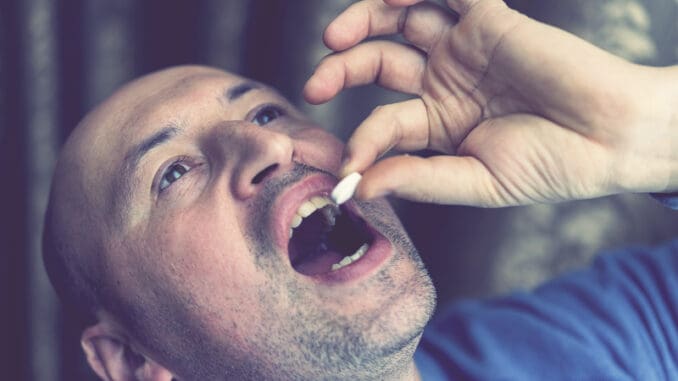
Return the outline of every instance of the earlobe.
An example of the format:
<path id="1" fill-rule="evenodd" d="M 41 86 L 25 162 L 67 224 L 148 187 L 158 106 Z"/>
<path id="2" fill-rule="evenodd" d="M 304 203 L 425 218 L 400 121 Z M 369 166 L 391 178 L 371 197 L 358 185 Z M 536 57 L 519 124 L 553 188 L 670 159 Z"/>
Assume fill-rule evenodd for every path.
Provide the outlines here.
<path id="1" fill-rule="evenodd" d="M 172 375 L 169 371 L 154 361 L 133 351 L 126 340 L 115 332 L 106 322 L 100 322 L 85 329 L 81 336 L 81 344 L 86 356 L 89 365 L 102 380 L 111 381 L 125 380 L 156 381 L 172 381 Z"/>

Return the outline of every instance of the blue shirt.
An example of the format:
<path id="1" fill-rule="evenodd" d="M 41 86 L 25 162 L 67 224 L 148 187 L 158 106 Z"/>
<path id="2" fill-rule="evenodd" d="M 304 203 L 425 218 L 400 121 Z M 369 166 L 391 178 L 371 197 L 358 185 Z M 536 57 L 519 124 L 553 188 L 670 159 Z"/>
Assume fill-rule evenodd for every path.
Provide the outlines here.
<path id="1" fill-rule="evenodd" d="M 442 311 L 427 327 L 414 358 L 423 380 L 597 380 L 678 380 L 678 239 L 658 248 L 632 248 L 598 256 L 590 268 L 560 277 L 530 292 L 516 293 L 505 297 L 457 303 Z"/>

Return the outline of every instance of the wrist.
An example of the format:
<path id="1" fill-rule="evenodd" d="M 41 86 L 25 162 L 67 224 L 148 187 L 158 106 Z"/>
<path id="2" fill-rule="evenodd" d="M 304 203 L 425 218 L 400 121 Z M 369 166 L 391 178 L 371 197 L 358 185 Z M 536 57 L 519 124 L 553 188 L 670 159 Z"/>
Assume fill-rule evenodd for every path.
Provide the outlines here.
<path id="1" fill-rule="evenodd" d="M 617 184 L 621 193 L 631 192 L 670 193 L 678 192 L 678 106 L 678 67 L 659 68 L 633 65 L 635 69 L 629 72 L 629 80 L 625 87 L 631 96 L 631 101 L 627 103 L 631 110 L 621 129 L 625 130 L 622 141 L 617 142 L 616 155 L 618 164 L 616 176 L 619 180 Z"/>
<path id="2" fill-rule="evenodd" d="M 664 106 L 667 110 L 667 123 L 665 127 L 670 146 L 673 154 L 670 158 L 668 165 L 668 183 L 666 187 L 662 192 L 665 193 L 672 193 L 674 197 L 678 196 L 678 64 L 670 67 L 655 69 L 661 74 L 658 74 L 660 83 L 663 88 L 664 100 Z"/>

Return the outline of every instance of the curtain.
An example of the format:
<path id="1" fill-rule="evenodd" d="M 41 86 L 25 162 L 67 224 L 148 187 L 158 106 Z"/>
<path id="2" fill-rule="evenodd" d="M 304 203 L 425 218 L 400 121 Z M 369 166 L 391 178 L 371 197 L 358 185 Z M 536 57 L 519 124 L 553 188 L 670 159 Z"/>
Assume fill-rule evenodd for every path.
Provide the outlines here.
<path id="1" fill-rule="evenodd" d="M 61 308 L 43 270 L 40 249 L 42 222 L 53 169 L 60 145 L 81 117 L 117 87 L 142 74 L 175 64 L 196 63 L 217 66 L 272 85 L 343 139 L 376 105 L 400 100 L 404 97 L 370 86 L 347 91 L 330 104 L 312 107 L 301 102 L 300 89 L 318 60 L 328 52 L 320 40 L 324 26 L 352 1 L 346 0 L 255 0 L 145 1 L 123 0 L 3 0 L 0 4 L 0 162 L 4 170 L 0 182 L 0 364 L 5 380 L 95 380 L 84 359 L 69 313 Z M 491 210 L 464 207 L 425 205 L 396 201 L 396 207 L 427 263 L 439 292 L 441 305 L 463 297 L 484 296 L 532 286 L 566 270 L 583 265 L 602 249 L 631 244 L 654 244 L 675 236 L 678 231 L 678 213 L 670 213 L 642 194 L 555 205 Z M 678 0 L 514 0 L 510 5 L 546 22 L 562 27 L 612 52 L 643 64 L 664 65 L 678 62 Z"/>

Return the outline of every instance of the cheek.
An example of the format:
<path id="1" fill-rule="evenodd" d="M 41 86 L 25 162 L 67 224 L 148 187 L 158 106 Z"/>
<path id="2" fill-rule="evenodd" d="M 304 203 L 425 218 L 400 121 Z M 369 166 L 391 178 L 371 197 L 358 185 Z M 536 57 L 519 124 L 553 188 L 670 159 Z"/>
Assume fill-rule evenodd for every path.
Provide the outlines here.
<path id="1" fill-rule="evenodd" d="M 257 270 L 245 239 L 237 224 L 223 212 L 215 211 L 226 208 L 214 208 L 210 210 L 199 208 L 180 217 L 174 216 L 173 223 L 154 231 L 143 256 L 135 266 L 131 266 L 138 275 L 135 279 L 138 289 L 145 290 L 144 309 L 160 312 L 172 311 L 172 319 L 189 328 L 196 337 L 206 338 L 218 331 L 236 341 L 244 327 L 229 328 L 228 321 L 239 322 L 241 316 L 252 316 L 257 313 L 256 291 L 267 278 Z"/>
<path id="2" fill-rule="evenodd" d="M 218 347 L 235 347 L 244 349 L 248 347 L 248 338 L 259 329 L 260 321 L 256 317 L 266 313 L 266 304 L 262 301 L 260 290 L 270 288 L 270 275 L 264 272 L 256 266 L 254 257 L 242 233 L 237 227 L 229 229 L 216 227 L 218 218 L 214 216 L 201 224 L 194 222 L 181 230 L 185 237 L 191 236 L 195 239 L 186 239 L 176 247 L 181 247 L 181 266 L 177 266 L 177 271 L 183 274 L 172 287 L 176 287 L 175 294 L 182 295 L 181 308 L 185 308 L 185 326 L 192 326 L 196 337 L 201 337 L 204 343 L 210 342 Z"/>
<path id="3" fill-rule="evenodd" d="M 237 223 L 233 219 L 232 209 L 214 207 L 210 210 L 206 209 L 189 214 L 183 218 L 169 230 L 164 242 L 163 251 L 170 254 L 176 272 L 186 282 L 186 286 L 198 286 L 203 289 L 200 295 L 209 295 L 211 291 L 221 290 L 220 293 L 247 285 L 249 281 L 256 282 L 258 276 L 253 263 L 253 259 L 242 231 Z"/>
<path id="4" fill-rule="evenodd" d="M 298 159 L 303 163 L 327 170 L 333 173 L 337 173 L 341 162 L 344 144 L 334 136 L 321 128 L 313 127 L 301 131 L 293 137 L 295 141 L 295 153 Z"/>

